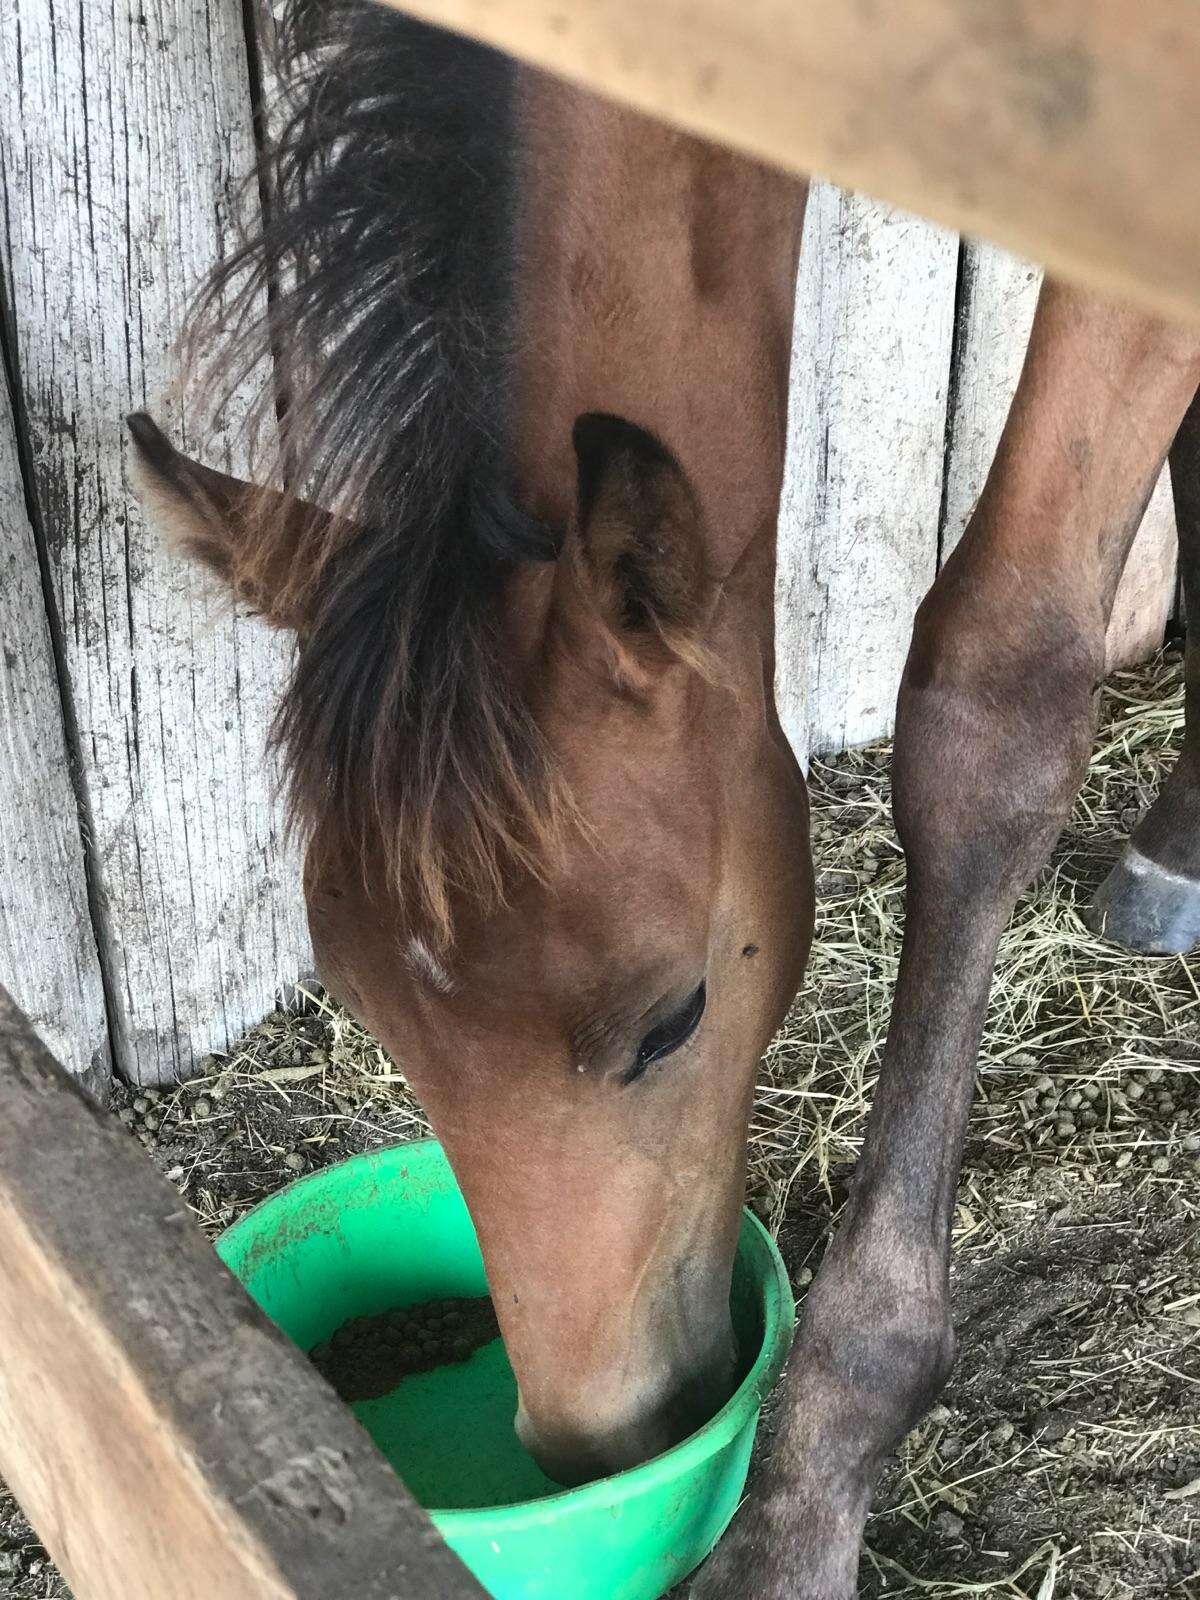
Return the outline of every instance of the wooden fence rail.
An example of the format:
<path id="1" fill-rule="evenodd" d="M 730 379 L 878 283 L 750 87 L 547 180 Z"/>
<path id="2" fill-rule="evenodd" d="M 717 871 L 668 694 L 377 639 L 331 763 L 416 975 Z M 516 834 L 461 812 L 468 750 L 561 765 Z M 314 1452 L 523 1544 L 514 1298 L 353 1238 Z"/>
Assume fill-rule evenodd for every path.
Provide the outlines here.
<path id="1" fill-rule="evenodd" d="M 190 293 L 229 243 L 235 180 L 254 164 L 251 47 L 242 0 L 164 0 L 156 6 L 55 6 L 51 0 L 9 0 L 0 10 L 0 326 L 14 406 L 0 402 L 0 757 L 0 971 L 71 1069 L 102 1079 L 111 1064 L 141 1083 L 174 1077 L 255 1021 L 310 964 L 294 864 L 283 847 L 263 738 L 286 665 L 286 645 L 249 619 L 231 617 L 146 530 L 126 480 L 122 414 L 147 403 L 187 442 L 172 389 L 172 349 Z M 882 204 L 820 183 L 812 196 L 797 292 L 789 466 L 780 522 L 779 691 L 786 728 L 802 755 L 886 735 L 915 606 L 962 529 L 986 472 L 1020 366 L 1039 277 L 1035 268 Z M 1112 636 L 1114 659 L 1133 659 L 1157 645 L 1173 593 L 1174 537 L 1169 496 L 1159 493 L 1141 533 Z M 526 4 L 526 16 L 570 18 L 563 49 L 574 49 L 596 20 L 622 10 L 618 0 L 573 7 Z M 720 13 L 728 19 L 731 84 L 744 30 L 773 7 L 750 0 Z M 653 36 L 679 9 L 675 1 L 637 10 L 649 31 L 631 59 L 646 64 Z M 240 468 L 233 436 L 189 442 L 212 465 Z M 445 3 L 463 22 L 515 15 L 516 0 L 489 6 Z"/>
<path id="2" fill-rule="evenodd" d="M 1200 320 L 1200 97 L 1200 16 L 1191 0 L 1157 0 L 1153 7 L 1130 6 L 1127 0 L 1057 0 L 1040 4 L 897 0 L 883 7 L 824 0 L 797 5 L 774 0 L 585 0 L 388 0 L 418 17 L 465 33 L 650 114 L 803 173 L 818 173 L 1042 260 L 1067 277 L 1146 302 L 1181 318 Z"/>
<path id="3" fill-rule="evenodd" d="M 0 1468 L 78 1600 L 486 1600 L 485 1592 L 452 1554 L 351 1414 L 301 1353 L 261 1313 L 209 1247 L 180 1198 L 113 1118 L 97 1112 L 40 1042 L 5 990 L 0 990 Z"/>

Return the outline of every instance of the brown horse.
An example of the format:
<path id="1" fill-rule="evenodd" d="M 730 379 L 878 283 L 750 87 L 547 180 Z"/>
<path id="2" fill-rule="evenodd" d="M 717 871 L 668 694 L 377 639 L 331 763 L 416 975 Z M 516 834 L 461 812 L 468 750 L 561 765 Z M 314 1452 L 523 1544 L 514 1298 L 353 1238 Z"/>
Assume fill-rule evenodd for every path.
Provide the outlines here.
<path id="1" fill-rule="evenodd" d="M 242 283 L 224 359 L 237 368 L 273 349 L 282 373 L 280 465 L 306 497 L 268 495 L 186 460 L 145 417 L 131 419 L 148 507 L 173 534 L 299 644 L 278 728 L 308 846 L 305 891 L 323 977 L 404 1064 L 450 1154 L 473 1211 L 521 1395 L 518 1428 L 551 1473 L 566 1481 L 640 1460 L 679 1438 L 724 1394 L 734 1366 L 728 1295 L 755 1063 L 798 987 L 814 911 L 804 787 L 772 706 L 773 544 L 784 451 L 793 286 L 804 185 L 356 0 L 293 0 L 282 31 L 296 98 L 280 146 L 266 228 L 221 272 L 214 298 Z M 951 1208 L 996 943 L 1019 891 L 1050 851 L 1086 764 L 1108 611 L 1139 514 L 1200 377 L 1200 338 L 1052 284 L 1045 288 L 1009 425 L 971 527 L 920 611 L 898 711 L 895 810 L 909 865 L 908 925 L 885 1062 L 852 1200 L 802 1312 L 781 1433 L 769 1472 L 698 1584 L 707 1597 L 852 1595 L 862 1526 L 880 1461 L 934 1397 L 952 1362 L 947 1286 Z M 1192 671 L 1185 759 L 1107 895 L 1108 922 L 1138 941 L 1182 942 L 1200 932 L 1200 671 Z"/>

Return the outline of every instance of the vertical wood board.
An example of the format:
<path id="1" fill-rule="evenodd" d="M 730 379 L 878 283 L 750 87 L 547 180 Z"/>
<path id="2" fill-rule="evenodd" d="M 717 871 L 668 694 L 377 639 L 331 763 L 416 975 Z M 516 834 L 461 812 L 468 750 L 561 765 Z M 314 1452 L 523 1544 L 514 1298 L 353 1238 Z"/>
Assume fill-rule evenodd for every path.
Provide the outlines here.
<path id="1" fill-rule="evenodd" d="M 784 728 L 800 754 L 831 750 L 887 735 L 893 725 L 895 696 L 917 605 L 935 576 L 958 253 L 957 236 L 874 202 L 817 182 L 810 195 L 798 284 L 790 400 L 790 451 L 781 506 L 777 629 L 779 702 Z"/>
<path id="2" fill-rule="evenodd" d="M 0 181 L 4 197 L 0 241 L 13 287 L 19 373 L 30 421 L 35 478 L 82 748 L 83 781 L 95 828 L 95 860 L 108 910 L 108 967 L 119 1063 L 140 1082 L 186 1073 L 196 1056 L 223 1045 L 270 1006 L 277 987 L 308 968 L 308 948 L 295 867 L 284 849 L 263 738 L 284 674 L 288 645 L 250 620 L 234 618 L 187 565 L 159 546 L 143 523 L 127 484 L 123 413 L 149 404 L 180 443 L 224 470 L 245 470 L 234 436 L 190 444 L 164 394 L 175 374 L 169 351 L 196 285 L 232 239 L 230 212 L 237 181 L 254 160 L 242 11 L 238 0 L 164 0 L 154 6 L 56 8 L 50 0 L 10 0 L 0 17 Z"/>
<path id="3" fill-rule="evenodd" d="M 13 415 L 5 375 L 0 369 L 0 979 L 26 1011 L 48 1049 L 96 1092 L 102 1092 L 110 1074 L 107 1018 L 97 949 L 90 918 L 78 810 L 71 782 L 59 689 L 34 537 L 24 498 Z"/>

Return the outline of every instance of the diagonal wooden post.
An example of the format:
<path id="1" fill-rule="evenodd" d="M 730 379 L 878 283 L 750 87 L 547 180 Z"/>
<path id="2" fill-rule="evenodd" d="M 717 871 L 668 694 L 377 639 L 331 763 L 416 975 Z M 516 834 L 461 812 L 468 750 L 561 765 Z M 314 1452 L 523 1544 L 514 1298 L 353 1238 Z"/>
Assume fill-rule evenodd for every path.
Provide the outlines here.
<path id="1" fill-rule="evenodd" d="M 799 171 L 821 175 L 964 231 L 983 235 L 1086 285 L 1128 296 L 1184 320 L 1200 320 L 1200 12 L 1192 0 L 1158 0 L 1150 7 L 1123 0 L 1065 0 L 1024 4 L 977 0 L 894 0 L 886 6 L 833 0 L 653 0 L 388 0 L 423 19 L 466 33 L 649 114 Z"/>
<path id="2" fill-rule="evenodd" d="M 222 1266 L 179 1198 L 119 1127 L 89 1102 L 37 1038 L 6 990 L 0 987 L 0 1468 L 79 1600 L 485 1600 L 485 1592 L 451 1552 L 346 1408 Z"/>

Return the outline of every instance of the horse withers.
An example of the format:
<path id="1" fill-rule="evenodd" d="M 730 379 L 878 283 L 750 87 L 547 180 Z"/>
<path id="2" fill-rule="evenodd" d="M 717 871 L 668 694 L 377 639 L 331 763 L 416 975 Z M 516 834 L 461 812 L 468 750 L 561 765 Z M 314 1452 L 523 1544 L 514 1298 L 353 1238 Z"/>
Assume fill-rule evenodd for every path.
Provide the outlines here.
<path id="1" fill-rule="evenodd" d="M 772 696 L 774 553 L 803 184 L 357 0 L 290 0 L 281 31 L 290 88 L 265 225 L 219 273 L 198 327 L 227 312 L 221 359 L 232 373 L 273 351 L 279 380 L 277 457 L 295 493 L 257 490 L 180 456 L 147 417 L 131 419 L 146 506 L 169 533 L 299 644 L 277 729 L 305 842 L 308 913 L 322 977 L 402 1062 L 453 1162 L 472 1210 L 520 1390 L 519 1431 L 550 1473 L 566 1483 L 643 1459 L 684 1435 L 724 1397 L 735 1371 L 728 1301 L 755 1064 L 797 988 L 811 936 L 813 901 L 804 784 L 777 722 Z M 1086 762 L 1108 610 L 1141 509 L 1200 376 L 1200 338 L 1049 283 L 1002 445 L 970 528 L 921 608 L 900 698 L 893 789 L 910 875 L 905 945 L 883 1069 L 851 1202 L 804 1306 L 774 1459 L 697 1587 L 707 1597 L 851 1596 L 863 1521 L 881 1460 L 937 1393 L 953 1356 L 947 1286 L 950 1215 L 996 941 L 1020 889 L 1049 853 Z"/>

